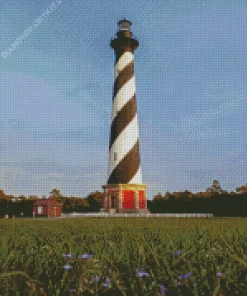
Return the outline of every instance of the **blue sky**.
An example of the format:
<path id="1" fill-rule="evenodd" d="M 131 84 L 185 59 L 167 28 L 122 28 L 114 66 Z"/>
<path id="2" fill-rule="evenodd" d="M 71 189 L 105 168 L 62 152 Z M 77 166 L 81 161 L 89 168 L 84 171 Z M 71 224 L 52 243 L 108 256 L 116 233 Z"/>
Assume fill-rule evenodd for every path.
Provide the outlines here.
<path id="1" fill-rule="evenodd" d="M 46 0 L 0 0 L 0 95 L 1 99 L 0 136 L 0 163 L 1 171 L 0 186 L 7 194 L 48 195 L 53 188 L 59 188 L 64 195 L 85 196 L 92 191 L 99 190 L 106 182 L 113 82 L 114 76 L 114 53 L 108 44 L 117 30 L 117 22 L 125 17 L 132 22 L 132 31 L 141 44 L 135 53 L 135 67 L 143 181 L 148 187 L 148 198 L 159 192 L 189 190 L 193 192 L 203 191 L 211 184 L 213 179 L 217 179 L 225 190 L 234 190 L 238 186 L 247 182 L 247 58 L 247 0 L 146 1 Z M 25 32 L 29 32 L 11 52 L 9 48 Z M 43 20 L 36 21 L 48 8 L 49 12 Z"/>

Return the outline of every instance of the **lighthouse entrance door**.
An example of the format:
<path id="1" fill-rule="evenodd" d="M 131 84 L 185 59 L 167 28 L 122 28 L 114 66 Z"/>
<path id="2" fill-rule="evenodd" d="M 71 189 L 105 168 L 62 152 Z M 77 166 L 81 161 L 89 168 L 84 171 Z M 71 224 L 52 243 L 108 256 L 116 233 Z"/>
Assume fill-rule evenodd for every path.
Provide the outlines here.
<path id="1" fill-rule="evenodd" d="M 111 198 L 111 209 L 114 209 L 116 204 L 116 198 L 117 197 L 113 196 Z"/>
<path id="2" fill-rule="evenodd" d="M 110 199 L 109 210 L 110 214 L 112 214 L 116 213 L 116 207 L 115 209 L 116 203 L 116 197 L 112 195 Z"/>

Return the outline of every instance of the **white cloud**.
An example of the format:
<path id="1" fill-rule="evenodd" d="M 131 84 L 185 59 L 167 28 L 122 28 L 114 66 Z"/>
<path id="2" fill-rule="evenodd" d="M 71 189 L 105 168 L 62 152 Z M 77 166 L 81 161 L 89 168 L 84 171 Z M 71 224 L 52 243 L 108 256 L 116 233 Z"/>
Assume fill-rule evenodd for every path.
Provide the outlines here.
<path id="1" fill-rule="evenodd" d="M 87 107 L 80 104 L 74 100 L 69 100 L 63 96 L 61 92 L 56 87 L 49 84 L 42 80 L 33 77 L 29 75 L 25 75 L 20 73 L 12 73 L 1 71 L 0 73 L 1 85 L 2 85 L 1 92 L 2 97 L 5 98 L 4 103 L 1 110 L 2 114 L 1 123 L 13 128 L 14 127 L 18 127 L 21 129 L 27 128 L 30 130 L 47 132 L 52 130 L 55 131 L 61 131 L 69 129 L 77 129 L 78 127 L 82 127 L 86 128 L 102 124 L 100 120 L 95 114 L 94 110 L 91 110 Z M 83 98 L 84 94 L 82 89 L 81 97 Z"/>
<path id="2" fill-rule="evenodd" d="M 27 195 L 33 194 L 48 195 L 50 191 L 54 188 L 58 188 L 62 194 L 70 196 L 73 195 L 86 195 L 92 191 L 97 190 L 101 190 L 101 185 L 105 184 L 104 183 L 104 174 L 99 173 L 91 174 L 83 173 L 80 175 L 67 175 L 59 173 L 37 174 L 31 173 L 26 170 L 20 168 L 7 166 L 1 166 L 1 184 L 0 188 L 4 190 L 6 193 L 16 195 L 24 194 Z"/>

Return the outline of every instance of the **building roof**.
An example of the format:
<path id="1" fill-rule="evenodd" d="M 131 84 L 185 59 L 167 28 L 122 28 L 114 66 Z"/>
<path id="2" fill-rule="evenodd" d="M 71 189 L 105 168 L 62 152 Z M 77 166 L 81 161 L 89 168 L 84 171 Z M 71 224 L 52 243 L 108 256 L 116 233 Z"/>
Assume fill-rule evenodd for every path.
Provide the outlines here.
<path id="1" fill-rule="evenodd" d="M 35 201 L 33 205 L 35 206 L 46 205 L 53 205 L 60 206 L 64 205 L 62 203 L 57 201 L 54 199 L 40 199 L 36 201 Z"/>

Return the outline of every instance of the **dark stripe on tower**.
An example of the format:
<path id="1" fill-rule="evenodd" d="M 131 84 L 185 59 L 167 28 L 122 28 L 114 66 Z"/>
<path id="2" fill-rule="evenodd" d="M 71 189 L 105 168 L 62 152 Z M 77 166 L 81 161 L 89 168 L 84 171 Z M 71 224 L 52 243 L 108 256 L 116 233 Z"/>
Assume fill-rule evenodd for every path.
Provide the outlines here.
<path id="1" fill-rule="evenodd" d="M 116 79 L 114 84 L 113 99 L 114 101 L 114 98 L 119 90 L 123 87 L 123 85 L 129 81 L 134 75 L 134 61 L 132 61 L 126 66 L 125 67 L 119 74 L 119 75 Z"/>
<path id="2" fill-rule="evenodd" d="M 111 148 L 111 147 L 117 138 L 121 133 L 133 119 L 135 116 L 137 112 L 136 101 L 136 95 L 134 94 L 132 98 L 127 102 L 114 119 L 111 126 L 110 141 L 109 148 Z"/>
<path id="3" fill-rule="evenodd" d="M 110 175 L 107 183 L 110 184 L 126 184 L 134 177 L 138 170 L 140 165 L 139 141 L 139 139 L 138 138 L 136 143 L 133 147 L 125 156 L 115 168 Z"/>

